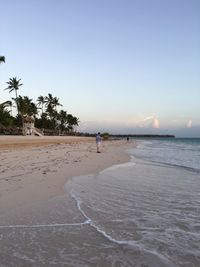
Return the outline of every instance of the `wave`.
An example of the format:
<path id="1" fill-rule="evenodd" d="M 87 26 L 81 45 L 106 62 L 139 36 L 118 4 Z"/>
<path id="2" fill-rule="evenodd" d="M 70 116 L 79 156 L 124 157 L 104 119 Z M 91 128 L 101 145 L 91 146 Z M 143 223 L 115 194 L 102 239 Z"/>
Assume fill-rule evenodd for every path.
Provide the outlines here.
<path id="1" fill-rule="evenodd" d="M 157 163 L 164 166 L 174 167 L 179 168 L 195 173 L 199 174 L 200 173 L 200 169 L 195 168 L 191 167 L 190 167 L 183 165 L 172 163 L 155 160 L 152 160 L 148 159 L 149 162 L 153 163 Z"/>
<path id="2" fill-rule="evenodd" d="M 90 223 L 86 220 L 86 221 L 78 223 L 71 223 L 55 224 L 43 224 L 27 225 L 0 225 L 0 229 L 15 228 L 34 228 L 51 227 L 55 227 L 72 226 L 80 226 L 85 225 Z"/>
<path id="3" fill-rule="evenodd" d="M 172 141 L 174 142 L 164 141 L 159 141 L 155 140 L 150 143 L 146 142 L 142 142 L 140 146 L 135 149 L 129 152 L 138 158 L 139 158 L 147 161 L 161 163 L 167 166 L 177 167 L 185 169 L 185 170 L 197 173 L 200 173 L 199 159 L 200 155 L 200 148 L 196 144 L 192 145 L 192 144 L 187 142 L 183 143 Z"/>
<path id="4" fill-rule="evenodd" d="M 106 231 L 96 225 L 92 219 L 88 217 L 81 207 L 82 202 L 76 195 L 72 189 L 71 194 L 72 198 L 76 201 L 78 210 L 79 210 L 81 214 L 85 217 L 87 224 L 88 224 L 92 227 L 99 233 L 102 235 L 108 240 L 118 245 L 123 245 L 128 246 L 134 248 L 136 251 L 141 252 L 142 250 L 143 256 L 143 257 L 149 259 L 153 257 L 157 259 L 156 267 L 157 266 L 161 266 L 158 264 L 162 264 L 163 267 L 170 267 L 174 266 L 166 257 L 155 251 L 146 250 L 142 244 L 138 244 L 136 241 L 132 240 L 118 240 L 110 235 L 106 233 Z"/>

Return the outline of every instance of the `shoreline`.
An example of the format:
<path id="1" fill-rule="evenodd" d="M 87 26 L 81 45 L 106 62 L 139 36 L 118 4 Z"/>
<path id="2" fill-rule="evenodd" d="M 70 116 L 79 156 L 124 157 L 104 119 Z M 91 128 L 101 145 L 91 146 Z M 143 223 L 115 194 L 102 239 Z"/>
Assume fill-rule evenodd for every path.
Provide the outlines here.
<path id="1" fill-rule="evenodd" d="M 96 153 L 96 146 L 94 138 L 76 137 L 47 137 L 42 138 L 38 137 L 15 137 L 9 138 L 0 136 L 0 143 L 0 208 L 1 212 L 0 217 L 1 221 L 9 221 L 9 218 L 14 217 L 18 214 L 31 210 L 52 198 L 65 194 L 64 185 L 73 177 L 97 173 L 113 165 L 128 162 L 130 158 L 126 150 L 135 146 L 135 142 L 128 143 L 124 140 L 107 141 L 103 141 L 100 154 Z"/>
<path id="2" fill-rule="evenodd" d="M 153 158 L 152 150 L 143 150 L 145 157 L 136 157 L 139 149 L 134 149 L 139 142 L 113 141 L 102 142 L 102 154 L 96 153 L 95 139 L 83 142 L 50 144 L 38 147 L 26 147 L 22 150 L 17 149 L 0 151 L 0 205 L 1 261 L 0 266 L 49 266 L 53 263 L 57 266 L 93 266 L 130 265 L 173 266 L 180 262 L 199 267 L 200 258 L 198 249 L 199 239 L 199 231 L 198 210 L 200 182 L 199 175 L 182 168 L 148 160 L 148 151 Z M 162 145 L 154 146 L 154 152 L 161 151 Z M 180 151 L 176 149 L 174 155 L 178 155 Z"/>

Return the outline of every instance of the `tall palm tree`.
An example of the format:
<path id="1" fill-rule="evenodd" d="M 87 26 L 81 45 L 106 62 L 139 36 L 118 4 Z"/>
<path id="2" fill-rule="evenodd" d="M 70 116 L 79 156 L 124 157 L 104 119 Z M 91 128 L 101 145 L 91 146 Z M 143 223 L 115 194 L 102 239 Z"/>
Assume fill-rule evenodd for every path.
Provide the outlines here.
<path id="1" fill-rule="evenodd" d="M 57 106 L 62 106 L 59 102 L 59 98 L 51 96 L 53 95 L 49 93 L 48 96 L 45 97 L 45 102 L 46 108 L 47 106 L 46 112 L 51 120 L 53 121 L 53 125 L 58 115 L 57 110 Z"/>
<path id="2" fill-rule="evenodd" d="M 45 97 L 41 96 L 39 96 L 37 100 L 39 106 L 41 106 L 42 113 L 41 116 L 43 115 L 43 110 L 45 102 Z"/>
<path id="3" fill-rule="evenodd" d="M 4 56 L 0 56 L 0 65 L 3 61 L 5 64 L 5 57 Z"/>
<path id="4" fill-rule="evenodd" d="M 24 84 L 20 83 L 21 79 L 17 80 L 17 77 L 12 77 L 14 78 L 10 78 L 8 82 L 7 81 L 8 87 L 3 90 L 9 90 L 9 94 L 10 93 L 13 91 L 15 91 L 16 99 L 17 108 L 17 112 L 19 115 L 18 100 L 17 102 L 18 96 L 17 91 L 20 89 L 18 88 Z"/>

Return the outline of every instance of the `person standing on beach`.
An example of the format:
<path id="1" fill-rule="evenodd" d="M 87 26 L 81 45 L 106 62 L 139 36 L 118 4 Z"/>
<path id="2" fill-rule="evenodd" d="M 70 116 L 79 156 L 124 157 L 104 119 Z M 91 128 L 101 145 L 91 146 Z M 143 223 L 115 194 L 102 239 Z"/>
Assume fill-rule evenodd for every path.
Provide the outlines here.
<path id="1" fill-rule="evenodd" d="M 100 132 L 98 132 L 98 134 L 96 136 L 96 141 L 97 149 L 97 153 L 102 153 L 100 151 L 101 139 Z"/>

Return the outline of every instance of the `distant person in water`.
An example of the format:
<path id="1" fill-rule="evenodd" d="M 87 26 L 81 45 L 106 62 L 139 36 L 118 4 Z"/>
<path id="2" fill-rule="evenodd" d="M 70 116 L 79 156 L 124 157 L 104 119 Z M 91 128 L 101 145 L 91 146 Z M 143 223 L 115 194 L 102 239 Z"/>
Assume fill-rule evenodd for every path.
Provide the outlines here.
<path id="1" fill-rule="evenodd" d="M 100 132 L 98 132 L 98 134 L 96 136 L 96 141 L 97 149 L 97 153 L 102 153 L 100 151 L 101 139 Z"/>
<path id="2" fill-rule="evenodd" d="M 129 137 L 127 137 L 127 142 L 129 142 Z"/>

